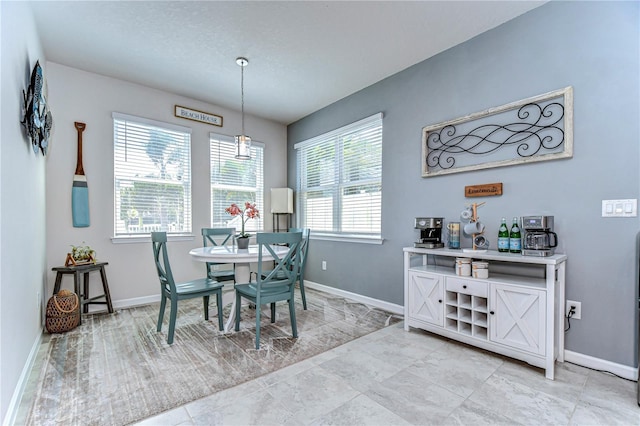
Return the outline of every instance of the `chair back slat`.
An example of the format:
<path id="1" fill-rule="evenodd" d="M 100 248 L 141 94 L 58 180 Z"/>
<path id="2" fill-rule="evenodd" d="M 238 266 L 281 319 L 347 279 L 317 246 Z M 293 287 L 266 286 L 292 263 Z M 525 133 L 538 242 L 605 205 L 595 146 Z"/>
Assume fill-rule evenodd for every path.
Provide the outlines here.
<path id="1" fill-rule="evenodd" d="M 302 236 L 302 232 L 296 232 L 292 233 L 257 233 L 257 239 L 259 250 L 258 271 L 256 284 L 257 288 L 257 293 L 260 294 L 261 290 L 283 285 L 290 286 L 289 290 L 293 293 L 299 267 L 300 251 Z M 269 271 L 265 271 L 265 275 L 263 279 L 263 250 L 267 250 L 273 259 L 274 267 Z M 288 244 L 288 249 L 286 253 L 278 255 L 273 247 L 276 245 L 283 246 Z"/>
<path id="2" fill-rule="evenodd" d="M 169 261 L 166 244 L 167 240 L 166 232 L 152 232 L 151 234 L 155 265 L 161 286 L 163 291 L 175 292 L 176 289 Z"/>
<path id="3" fill-rule="evenodd" d="M 225 246 L 229 244 L 235 247 L 235 228 L 202 228 L 203 245 L 204 247 L 211 246 Z M 206 262 L 207 276 L 210 278 L 215 278 L 212 274 L 214 264 L 215 265 L 219 265 L 222 263 L 216 262 Z"/>

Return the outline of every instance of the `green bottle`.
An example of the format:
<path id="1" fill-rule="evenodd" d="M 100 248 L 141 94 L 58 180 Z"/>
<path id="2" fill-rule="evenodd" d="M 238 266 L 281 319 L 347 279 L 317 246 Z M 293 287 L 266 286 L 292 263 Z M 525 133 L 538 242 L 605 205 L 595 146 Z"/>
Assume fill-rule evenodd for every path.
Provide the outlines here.
<path id="1" fill-rule="evenodd" d="M 498 252 L 509 252 L 510 248 L 510 235 L 509 230 L 506 223 L 506 219 L 504 216 L 501 221 L 501 224 L 499 228 L 498 237 Z"/>
<path id="2" fill-rule="evenodd" d="M 518 218 L 514 216 L 512 226 L 510 231 L 509 238 L 509 251 L 512 253 L 521 253 L 521 234 L 520 229 L 518 226 Z"/>

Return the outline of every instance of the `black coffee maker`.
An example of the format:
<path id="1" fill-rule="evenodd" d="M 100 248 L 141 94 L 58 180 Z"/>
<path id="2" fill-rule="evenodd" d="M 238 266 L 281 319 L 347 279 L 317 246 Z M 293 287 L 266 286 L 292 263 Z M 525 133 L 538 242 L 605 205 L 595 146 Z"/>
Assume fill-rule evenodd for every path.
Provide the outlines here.
<path id="1" fill-rule="evenodd" d="M 444 247 L 444 243 L 442 241 L 442 230 L 444 218 L 437 218 L 417 217 L 415 220 L 415 224 L 414 228 L 420 230 L 420 240 L 414 243 L 414 247 L 423 248 L 440 248 Z"/>

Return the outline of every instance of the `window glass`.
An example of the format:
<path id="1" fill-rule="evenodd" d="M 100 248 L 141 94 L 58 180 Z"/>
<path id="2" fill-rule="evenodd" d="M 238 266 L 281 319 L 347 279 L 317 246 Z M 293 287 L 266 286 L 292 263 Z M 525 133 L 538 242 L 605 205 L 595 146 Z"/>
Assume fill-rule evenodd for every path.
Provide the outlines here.
<path id="1" fill-rule="evenodd" d="M 234 202 L 243 210 L 245 202 L 255 203 L 260 213 L 260 217 L 246 220 L 245 232 L 257 232 L 263 229 L 264 204 L 263 195 L 263 159 L 264 145 L 253 140 L 251 148 L 251 159 L 247 160 L 236 159 L 234 138 L 227 136 L 210 133 L 211 191 L 211 227 L 234 227 L 239 234 L 242 226 L 240 216 L 231 216 L 224 210 Z"/>
<path id="2" fill-rule="evenodd" d="M 192 230 L 191 219 L 191 190 L 190 129 L 179 126 L 121 114 L 113 113 L 114 139 L 114 192 L 115 198 L 114 233 L 116 237 L 144 234 L 155 231 L 164 231 L 175 234 L 190 234 Z"/>
<path id="3" fill-rule="evenodd" d="M 382 151 L 382 114 L 377 114 L 354 123 L 305 141 L 296 144 L 298 173 L 297 190 L 299 225 L 313 229 L 312 235 L 320 234 L 371 237 L 381 237 Z"/>

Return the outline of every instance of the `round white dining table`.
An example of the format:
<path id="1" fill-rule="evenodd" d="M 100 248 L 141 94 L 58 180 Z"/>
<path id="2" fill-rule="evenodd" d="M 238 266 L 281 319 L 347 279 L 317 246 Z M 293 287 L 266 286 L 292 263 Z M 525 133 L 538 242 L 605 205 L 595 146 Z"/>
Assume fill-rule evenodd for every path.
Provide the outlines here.
<path id="1" fill-rule="evenodd" d="M 259 245 L 250 245 L 248 249 L 240 249 L 235 245 L 231 246 L 216 246 L 193 248 L 189 253 L 195 260 L 203 262 L 210 262 L 235 264 L 235 278 L 237 283 L 250 283 L 250 264 L 258 262 L 259 258 Z M 229 332 L 233 324 L 235 317 L 235 292 L 227 292 L 223 294 L 223 305 L 232 303 L 231 311 L 228 319 L 225 325 L 225 332 Z M 287 253 L 289 248 L 285 246 L 272 246 L 276 255 L 281 256 Z M 272 255 L 265 247 L 263 251 L 262 261 L 273 259 Z"/>

